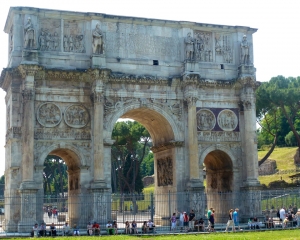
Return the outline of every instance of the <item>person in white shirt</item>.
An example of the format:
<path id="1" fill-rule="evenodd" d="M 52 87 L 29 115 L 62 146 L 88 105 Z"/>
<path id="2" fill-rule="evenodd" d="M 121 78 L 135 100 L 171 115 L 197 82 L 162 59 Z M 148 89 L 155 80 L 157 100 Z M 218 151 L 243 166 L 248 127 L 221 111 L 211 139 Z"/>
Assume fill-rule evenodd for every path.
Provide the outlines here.
<path id="1" fill-rule="evenodd" d="M 107 225 L 106 223 L 107 232 L 109 235 L 113 235 L 114 233 L 114 229 L 113 231 L 112 225 L 110 221 L 108 221 Z"/>
<path id="2" fill-rule="evenodd" d="M 62 230 L 63 228 L 63 235 L 66 236 L 70 236 L 71 235 L 70 226 L 69 227 L 68 222 L 66 222 L 64 226 L 63 224 Z"/>
<path id="3" fill-rule="evenodd" d="M 148 223 L 147 221 L 148 230 L 151 231 L 151 229 L 154 233 L 155 231 L 155 226 L 151 219 L 149 219 Z"/>
<path id="4" fill-rule="evenodd" d="M 280 214 L 280 221 L 283 221 L 285 219 L 286 215 L 285 209 L 286 208 L 282 207 L 279 212 Z"/>

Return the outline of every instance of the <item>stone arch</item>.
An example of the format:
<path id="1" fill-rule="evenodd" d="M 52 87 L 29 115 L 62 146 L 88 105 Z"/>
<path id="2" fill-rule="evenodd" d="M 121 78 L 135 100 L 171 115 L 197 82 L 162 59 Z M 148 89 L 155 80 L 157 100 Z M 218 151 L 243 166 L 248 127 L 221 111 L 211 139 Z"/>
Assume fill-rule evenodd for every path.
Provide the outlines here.
<path id="1" fill-rule="evenodd" d="M 42 166 L 44 165 L 44 162 L 47 156 L 53 154 L 51 155 L 56 155 L 62 158 L 67 164 L 69 169 L 73 169 L 79 168 L 82 166 L 86 166 L 88 165 L 86 159 L 82 153 L 74 146 L 71 144 L 59 142 L 57 142 L 47 148 L 41 155 L 38 161 L 37 165 Z M 71 163 L 70 159 L 74 159 L 76 161 L 72 162 Z"/>
<path id="2" fill-rule="evenodd" d="M 236 159 L 230 150 L 224 146 L 215 145 L 206 149 L 202 154 L 200 160 L 200 164 L 205 164 L 206 170 L 206 181 L 207 207 L 213 207 L 217 213 L 215 215 L 216 221 L 222 222 L 226 222 L 228 215 L 228 211 L 230 208 L 234 208 L 234 198 L 233 194 L 234 186 L 234 174 L 233 167 L 236 163 Z"/>
<path id="3" fill-rule="evenodd" d="M 141 107 L 140 102 L 137 102 L 126 105 L 118 111 L 113 114 L 107 128 L 108 137 L 110 137 L 114 125 L 119 118 L 131 118 L 143 124 L 148 130 L 153 140 L 154 145 L 158 145 L 170 141 L 180 141 L 180 139 L 183 139 L 183 132 L 180 128 L 176 122 L 171 116 L 171 115 L 162 108 L 156 105 L 152 105 L 151 107 Z M 158 125 L 165 126 L 164 134 L 157 134 L 154 128 Z M 158 135 L 160 135 L 162 139 L 158 139 Z"/>

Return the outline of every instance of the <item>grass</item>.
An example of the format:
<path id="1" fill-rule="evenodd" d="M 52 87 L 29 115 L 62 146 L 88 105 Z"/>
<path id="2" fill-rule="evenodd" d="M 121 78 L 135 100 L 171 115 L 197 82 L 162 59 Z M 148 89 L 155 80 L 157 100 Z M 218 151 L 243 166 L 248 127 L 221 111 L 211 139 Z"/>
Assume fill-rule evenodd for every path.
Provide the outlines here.
<path id="1" fill-rule="evenodd" d="M 269 158 L 276 161 L 278 171 L 279 170 L 294 170 L 295 168 L 294 162 L 294 158 L 293 158 L 296 152 L 297 148 L 298 147 L 288 147 L 278 148 L 276 147 L 273 152 Z M 292 182 L 289 176 L 292 175 L 291 173 L 289 174 L 276 174 L 264 176 L 259 176 L 259 180 L 261 184 L 265 184 L 267 185 L 271 182 L 278 180 L 283 180 L 289 183 L 291 183 Z M 258 151 L 258 158 L 260 159 L 266 155 L 267 151 Z"/>
<path id="2" fill-rule="evenodd" d="M 265 240 L 272 239 L 289 240 L 300 239 L 299 233 L 299 229 L 296 230 L 285 230 L 263 231 L 259 231 L 253 232 L 255 231 L 232 233 L 221 233 L 199 234 L 185 234 L 171 235 L 173 234 L 168 235 L 146 236 L 118 235 L 120 236 L 102 236 L 101 239 L 104 240 L 136 240 L 140 239 L 171 240 L 179 239 L 184 240 L 198 240 L 202 239 L 206 240 L 219 240 L 223 239 L 234 240 L 256 240 L 254 239 Z M 82 239 L 89 240 L 87 239 L 95 240 L 95 237 L 87 237 L 83 236 L 79 238 L 77 237 L 60 237 L 60 239 L 71 240 L 75 240 Z M 42 239 L 54 239 L 51 237 L 45 237 Z M 23 239 L 27 239 L 29 238 L 21 238 Z"/>

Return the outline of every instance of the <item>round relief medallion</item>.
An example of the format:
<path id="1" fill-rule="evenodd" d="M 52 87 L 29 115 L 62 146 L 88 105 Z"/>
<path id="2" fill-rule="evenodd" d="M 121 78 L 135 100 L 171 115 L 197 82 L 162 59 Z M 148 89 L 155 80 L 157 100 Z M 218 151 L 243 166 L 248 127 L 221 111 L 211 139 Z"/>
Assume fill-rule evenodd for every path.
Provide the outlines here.
<path id="1" fill-rule="evenodd" d="M 85 126 L 86 126 L 89 121 L 89 114 L 86 108 L 80 105 L 71 105 L 65 110 L 64 119 L 67 125 L 74 128 L 81 128 Z"/>
<path id="2" fill-rule="evenodd" d="M 43 126 L 48 127 L 54 127 L 58 125 L 61 121 L 62 117 L 62 114 L 60 109 L 56 104 L 52 103 L 44 103 L 40 105 L 37 111 L 37 119 L 39 123 Z"/>
<path id="3" fill-rule="evenodd" d="M 212 130 L 214 127 L 216 123 L 216 119 L 214 114 L 213 113 L 213 112 L 208 109 L 202 109 L 197 112 L 197 129 L 200 130 Z"/>
<path id="4" fill-rule="evenodd" d="M 225 109 L 220 112 L 217 118 L 218 124 L 221 129 L 225 131 L 232 131 L 237 127 L 238 123 L 238 119 L 235 113 L 232 111 L 228 109 Z"/>

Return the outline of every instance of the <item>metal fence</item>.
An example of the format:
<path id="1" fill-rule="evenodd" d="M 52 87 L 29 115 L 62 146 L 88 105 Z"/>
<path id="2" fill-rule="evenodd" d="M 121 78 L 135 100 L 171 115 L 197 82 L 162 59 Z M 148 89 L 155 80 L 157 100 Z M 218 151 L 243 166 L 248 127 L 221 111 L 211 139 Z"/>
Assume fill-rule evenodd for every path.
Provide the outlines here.
<path id="1" fill-rule="evenodd" d="M 232 208 L 240 208 L 239 215 L 241 223 L 246 223 L 250 217 L 257 217 L 263 222 L 266 215 L 276 217 L 277 209 L 283 206 L 295 212 L 300 206 L 300 189 L 267 190 L 261 191 L 221 192 L 208 193 L 202 192 L 178 192 L 174 193 L 170 192 L 163 194 L 145 194 L 135 195 L 103 193 L 101 196 L 85 195 L 67 196 L 63 197 L 60 195 L 44 196 L 36 199 L 37 223 L 45 222 L 49 229 L 50 224 L 54 223 L 58 229 L 61 229 L 64 223 L 68 222 L 72 225 L 76 223 L 84 232 L 89 221 L 100 223 L 103 230 L 108 221 L 116 221 L 119 229 L 124 229 L 126 221 L 131 222 L 136 220 L 138 228 L 140 230 L 144 221 L 153 220 L 157 227 L 157 231 L 166 232 L 170 231 L 170 218 L 175 211 L 178 221 L 178 226 L 180 225 L 179 212 L 185 212 L 189 213 L 192 208 L 195 211 L 196 219 L 203 218 L 207 224 L 206 211 L 211 207 L 215 208 L 216 224 L 220 230 L 224 230 L 228 215 L 228 210 Z M 7 228 L 6 224 L 12 221 L 17 225 L 20 223 L 21 196 L 7 199 L 3 196 L 0 196 L 0 208 L 4 207 L 5 213 L 0 212 L 0 234 L 4 234 Z M 28 221 L 28 234 L 32 228 L 32 222 Z"/>

